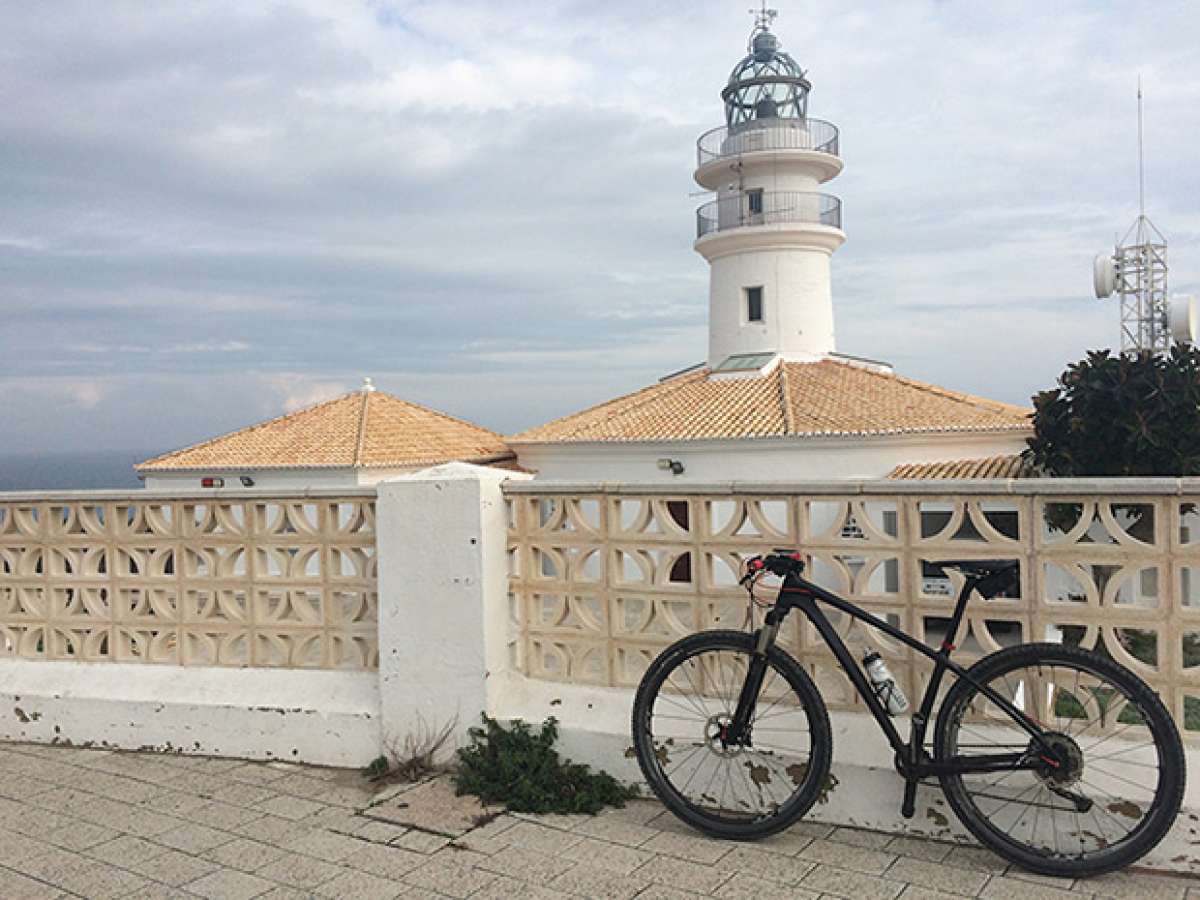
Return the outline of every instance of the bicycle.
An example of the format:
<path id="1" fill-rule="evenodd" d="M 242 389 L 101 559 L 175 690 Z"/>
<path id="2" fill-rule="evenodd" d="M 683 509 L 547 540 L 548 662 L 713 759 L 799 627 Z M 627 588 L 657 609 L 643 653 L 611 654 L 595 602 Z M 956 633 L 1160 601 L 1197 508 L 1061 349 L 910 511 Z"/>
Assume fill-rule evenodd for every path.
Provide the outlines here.
<path id="1" fill-rule="evenodd" d="M 1005 647 L 964 668 L 950 657 L 972 591 L 988 599 L 1004 591 L 1019 576 L 1017 561 L 947 560 L 935 565 L 958 570 L 965 577 L 943 643 L 936 649 L 805 578 L 802 555 L 780 551 L 748 560 L 740 583 L 749 591 L 751 607 L 767 606 L 762 626 L 754 631 L 706 631 L 678 640 L 653 661 L 639 684 L 632 713 L 633 744 L 644 778 L 666 807 L 688 824 L 714 837 L 749 840 L 780 832 L 805 814 L 824 790 L 831 763 L 832 737 L 827 707 L 809 674 L 776 643 L 781 625 L 793 608 L 801 610 L 832 652 L 895 751 L 894 765 L 905 781 L 901 815 L 913 817 L 917 785 L 934 776 L 959 820 L 979 841 L 1009 861 L 1039 874 L 1068 877 L 1095 875 L 1121 868 L 1143 856 L 1165 836 L 1180 810 L 1185 780 L 1183 747 L 1175 724 L 1154 691 L 1133 673 L 1099 653 L 1068 644 L 1036 643 Z M 932 660 L 934 665 L 905 744 L 889 714 L 905 706 L 891 677 L 872 679 L 858 664 L 818 602 L 860 621 Z M 754 585 L 767 571 L 784 580 L 773 605 L 756 599 Z M 947 670 L 957 677 L 938 704 L 939 690 Z M 938 703 L 931 744 L 924 739 Z"/>

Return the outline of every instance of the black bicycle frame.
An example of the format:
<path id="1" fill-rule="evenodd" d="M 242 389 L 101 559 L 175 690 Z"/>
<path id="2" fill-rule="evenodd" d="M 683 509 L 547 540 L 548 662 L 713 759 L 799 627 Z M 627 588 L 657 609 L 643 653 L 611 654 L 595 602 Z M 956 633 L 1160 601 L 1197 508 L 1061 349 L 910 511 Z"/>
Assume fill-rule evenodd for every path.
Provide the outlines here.
<path id="1" fill-rule="evenodd" d="M 963 619 L 971 591 L 985 578 L 969 574 L 955 606 L 946 638 L 936 651 L 880 618 L 793 573 L 785 577 L 778 600 L 766 616 L 763 628 L 758 633 L 758 665 L 751 665 L 732 724 L 732 734 L 742 734 L 749 723 L 765 670 L 765 653 L 773 643 L 782 622 L 793 608 L 801 611 L 816 628 L 855 687 L 896 753 L 897 767 L 909 782 L 905 795 L 904 813 L 911 816 L 917 778 L 931 775 L 981 773 L 1035 768 L 1047 765 L 1058 767 L 1058 755 L 1046 744 L 1044 729 L 998 692 L 974 679 L 965 668 L 949 658 L 954 648 L 952 641 Z M 942 679 L 947 669 L 973 685 L 1015 721 L 1031 736 L 1031 747 L 1017 753 L 982 755 L 935 761 L 924 756 L 924 737 Z M 912 716 L 912 731 L 906 744 L 871 684 L 828 618 L 818 606 L 819 600 L 905 644 L 935 662 L 933 672 L 917 711 Z M 1035 743 L 1038 752 L 1030 752 Z"/>

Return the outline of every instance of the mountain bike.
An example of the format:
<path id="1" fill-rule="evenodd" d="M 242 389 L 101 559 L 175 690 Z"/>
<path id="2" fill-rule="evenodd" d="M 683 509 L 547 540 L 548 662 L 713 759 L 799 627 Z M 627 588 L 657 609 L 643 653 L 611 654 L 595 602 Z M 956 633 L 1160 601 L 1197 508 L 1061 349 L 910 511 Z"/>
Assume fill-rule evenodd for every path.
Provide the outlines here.
<path id="1" fill-rule="evenodd" d="M 714 837 L 748 840 L 779 833 L 806 813 L 826 788 L 832 753 L 831 723 L 821 693 L 799 663 L 776 643 L 782 623 L 793 609 L 801 610 L 826 644 L 894 749 L 894 766 L 905 782 L 901 813 L 911 819 L 918 785 L 934 777 L 960 821 L 978 840 L 1009 861 L 1039 874 L 1068 877 L 1094 875 L 1124 867 L 1150 851 L 1167 833 L 1180 810 L 1185 782 L 1184 754 L 1178 729 L 1156 693 L 1134 674 L 1103 654 L 1064 643 L 1028 643 L 1002 648 L 966 668 L 950 658 L 972 591 L 989 600 L 1017 582 L 1018 561 L 949 560 L 935 563 L 965 576 L 944 640 L 936 649 L 803 577 L 804 562 L 800 553 L 778 552 L 749 559 L 741 583 L 750 593 L 751 607 L 767 607 L 762 626 L 753 631 L 706 631 L 678 640 L 653 661 L 639 684 L 632 713 L 633 744 L 644 778 L 666 807 L 688 824 Z M 889 714 L 904 710 L 906 702 L 878 659 L 861 668 L 819 603 L 860 621 L 931 660 L 933 665 L 906 744 Z M 777 599 L 768 605 L 754 596 L 755 585 L 766 572 L 783 579 Z M 957 677 L 938 700 L 947 670 Z"/>

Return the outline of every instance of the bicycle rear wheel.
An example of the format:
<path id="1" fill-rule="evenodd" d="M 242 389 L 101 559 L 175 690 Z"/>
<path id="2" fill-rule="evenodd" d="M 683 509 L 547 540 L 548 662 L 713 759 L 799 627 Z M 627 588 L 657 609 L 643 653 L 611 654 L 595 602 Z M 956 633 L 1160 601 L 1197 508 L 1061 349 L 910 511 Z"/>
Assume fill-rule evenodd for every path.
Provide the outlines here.
<path id="1" fill-rule="evenodd" d="M 967 671 L 974 680 L 993 689 L 1042 726 L 1063 763 L 1059 766 L 968 775 L 943 775 L 940 780 L 947 799 L 964 825 L 982 842 L 1003 857 L 1036 873 L 1065 877 L 1095 875 L 1129 865 L 1153 848 L 1169 830 L 1181 806 L 1185 777 L 1182 745 L 1176 726 L 1156 694 L 1133 673 L 1105 657 L 1077 647 L 1055 644 L 1027 644 L 1001 650 L 979 661 Z M 961 678 L 947 694 L 938 716 L 934 750 L 938 760 L 1020 752 L 1036 747 L 1029 735 L 971 682 Z"/>
<path id="2" fill-rule="evenodd" d="M 754 635 L 733 631 L 712 631 L 689 636 L 666 649 L 650 666 L 639 685 L 632 714 L 632 734 L 637 759 L 648 784 L 668 809 L 693 827 L 718 838 L 753 839 L 779 832 L 808 811 L 825 785 L 830 763 L 831 735 L 827 711 L 817 689 L 794 659 L 778 648 L 772 648 L 751 724 L 749 740 L 726 744 L 721 729 L 732 720 L 755 647 Z"/>

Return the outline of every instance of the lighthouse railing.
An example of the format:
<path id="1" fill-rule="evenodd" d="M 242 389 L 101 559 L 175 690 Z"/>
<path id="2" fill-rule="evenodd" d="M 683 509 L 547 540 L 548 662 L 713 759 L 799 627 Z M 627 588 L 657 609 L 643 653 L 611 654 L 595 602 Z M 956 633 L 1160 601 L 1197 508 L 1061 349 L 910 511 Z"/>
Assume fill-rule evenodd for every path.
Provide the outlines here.
<path id="1" fill-rule="evenodd" d="M 810 118 L 782 118 L 756 119 L 733 127 L 721 126 L 705 133 L 697 140 L 697 163 L 700 167 L 713 160 L 761 151 L 800 150 L 819 152 L 839 156 L 839 133 L 837 127 L 827 121 Z"/>
<path id="2" fill-rule="evenodd" d="M 764 192 L 746 191 L 739 194 L 720 198 L 703 205 L 697 209 L 697 237 L 734 228 L 780 224 L 816 224 L 840 229 L 842 222 L 842 205 L 839 197 L 817 192 L 783 191 Z"/>

